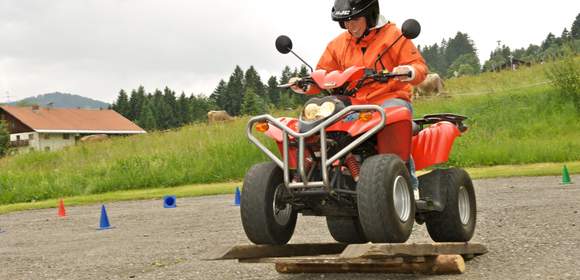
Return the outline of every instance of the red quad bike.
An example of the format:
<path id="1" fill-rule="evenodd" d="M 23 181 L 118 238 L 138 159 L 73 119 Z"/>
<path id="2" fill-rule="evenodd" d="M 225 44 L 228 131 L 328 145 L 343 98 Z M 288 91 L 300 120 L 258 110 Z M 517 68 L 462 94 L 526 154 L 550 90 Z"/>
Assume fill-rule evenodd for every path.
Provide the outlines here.
<path id="1" fill-rule="evenodd" d="M 263 115 L 252 118 L 247 125 L 247 137 L 273 161 L 253 165 L 245 176 L 241 197 L 241 217 L 245 234 L 255 244 L 285 245 L 293 236 L 298 212 L 304 215 L 325 216 L 330 233 L 336 241 L 346 243 L 405 243 L 410 236 L 414 222 L 425 223 L 432 240 L 439 242 L 463 242 L 472 239 L 476 221 L 476 201 L 473 185 L 468 173 L 459 168 L 437 169 L 419 177 L 420 199 L 415 202 L 408 163 L 411 155 L 417 170 L 447 161 L 455 138 L 468 129 L 463 123 L 466 117 L 450 114 L 429 115 L 413 120 L 410 111 L 404 106 L 386 108 L 366 104 L 356 96 L 370 83 L 384 83 L 398 75 L 361 67 L 351 67 L 342 72 L 318 70 L 295 85 L 303 87 L 313 83 L 327 92 L 327 96 L 308 100 L 299 118 L 275 118 L 270 115 Z M 407 20 L 402 27 L 402 35 L 412 40 L 420 33 L 420 26 L 416 20 Z M 281 158 L 271 151 L 252 134 L 254 128 L 276 142 Z M 288 37 L 280 36 L 275 43 L 281 53 L 291 52 L 292 44 Z"/>

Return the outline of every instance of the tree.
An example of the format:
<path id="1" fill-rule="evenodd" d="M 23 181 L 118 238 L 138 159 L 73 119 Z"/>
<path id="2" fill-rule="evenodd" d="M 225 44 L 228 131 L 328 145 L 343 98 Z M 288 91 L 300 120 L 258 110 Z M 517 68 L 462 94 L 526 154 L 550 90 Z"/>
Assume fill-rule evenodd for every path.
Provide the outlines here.
<path id="1" fill-rule="evenodd" d="M 146 94 L 143 86 L 139 86 L 137 90 L 132 90 L 131 92 L 131 96 L 129 100 L 129 119 L 133 121 L 139 120 L 142 105 L 146 97 Z"/>
<path id="2" fill-rule="evenodd" d="M 175 94 L 176 93 L 167 87 L 165 87 L 163 93 L 163 98 L 167 106 L 166 111 L 167 109 L 166 116 L 167 118 L 166 123 L 166 127 L 164 128 L 173 128 L 178 127 L 180 122 L 178 114 L 177 102 Z"/>
<path id="3" fill-rule="evenodd" d="M 126 93 L 123 89 L 121 89 L 118 96 L 117 100 L 113 105 L 113 110 L 126 117 L 129 118 L 130 112 L 130 107 L 128 97 Z"/>
<path id="4" fill-rule="evenodd" d="M 472 53 L 468 53 L 461 56 L 457 58 L 449 68 L 448 71 L 448 76 L 454 76 L 456 72 L 459 76 L 468 75 L 474 75 L 479 73 L 481 67 L 479 59 L 476 55 Z"/>
<path id="5" fill-rule="evenodd" d="M 190 97 L 190 102 L 192 118 L 192 121 L 203 121 L 207 120 L 207 114 L 209 110 L 217 109 L 212 99 L 206 97 L 201 94 Z"/>
<path id="6" fill-rule="evenodd" d="M 248 90 L 244 93 L 244 97 L 243 102 L 241 108 L 241 114 L 246 115 L 255 115 L 262 114 L 266 111 L 265 109 L 265 105 L 263 101 L 254 91 L 252 88 L 248 88 Z"/>
<path id="7" fill-rule="evenodd" d="M 222 110 L 226 108 L 227 100 L 227 84 L 224 80 L 220 80 L 219 84 L 210 96 L 210 99 L 216 104 L 218 108 L 222 109 Z"/>
<path id="8" fill-rule="evenodd" d="M 143 128 L 147 130 L 154 130 L 158 128 L 157 125 L 156 119 L 151 101 L 150 99 L 145 99 L 142 105 L 141 112 L 142 112 L 138 121 L 138 124 Z"/>
<path id="9" fill-rule="evenodd" d="M 571 39 L 570 32 L 566 29 L 568 28 L 564 28 L 564 29 L 561 35 L 561 40 L 564 42 L 570 41 Z"/>
<path id="10" fill-rule="evenodd" d="M 458 32 L 454 38 L 450 38 L 447 44 L 447 47 L 445 51 L 445 57 L 447 62 L 452 63 L 461 56 L 465 54 L 476 54 L 476 49 L 473 42 L 469 37 L 467 33 Z"/>
<path id="11" fill-rule="evenodd" d="M 550 32 L 547 36 L 545 40 L 542 42 L 541 47 L 542 51 L 545 51 L 553 45 L 556 44 L 556 39 L 555 35 Z"/>
<path id="12" fill-rule="evenodd" d="M 279 108 L 283 109 L 287 109 L 288 108 L 293 107 L 291 95 L 292 95 L 292 91 L 291 90 L 286 88 L 287 89 L 281 89 L 280 92 L 280 97 Z M 285 66 L 283 70 L 279 79 L 279 84 L 287 84 L 289 81 L 293 76 L 292 70 L 291 70 L 289 66 Z"/>
<path id="13" fill-rule="evenodd" d="M 278 107 L 280 103 L 280 95 L 281 93 L 279 88 L 278 87 L 279 85 L 276 77 L 275 76 L 271 76 L 268 80 L 266 90 L 269 101 L 275 106 Z"/>
<path id="14" fill-rule="evenodd" d="M 576 40 L 580 40 L 580 13 L 579 13 L 576 18 L 572 25 L 570 34 L 571 38 Z"/>
<path id="15" fill-rule="evenodd" d="M 181 126 L 190 123 L 192 120 L 192 116 L 190 103 L 184 92 L 183 91 L 177 101 L 177 112 L 178 126 Z"/>
<path id="16" fill-rule="evenodd" d="M 0 156 L 3 156 L 7 154 L 9 148 L 10 136 L 7 125 L 5 124 L 7 123 L 2 120 L 0 120 Z"/>
<path id="17" fill-rule="evenodd" d="M 171 110 L 169 106 L 166 102 L 163 94 L 160 90 L 156 89 L 152 97 L 149 101 L 151 102 L 151 107 L 156 120 L 155 124 L 157 129 L 167 129 L 171 127 L 172 120 L 171 120 L 173 116 Z"/>
<path id="18" fill-rule="evenodd" d="M 236 116 L 240 114 L 242 99 L 243 101 L 244 87 L 244 73 L 242 69 L 237 65 L 235 69 L 230 77 L 226 89 L 226 97 L 224 109 L 232 116 Z"/>
<path id="19" fill-rule="evenodd" d="M 261 80 L 261 79 L 259 75 L 253 66 L 249 66 L 251 67 L 246 71 L 244 79 L 244 93 L 248 88 L 252 88 L 254 91 L 259 97 L 267 102 L 268 101 L 268 97 L 266 94 L 265 87 Z"/>

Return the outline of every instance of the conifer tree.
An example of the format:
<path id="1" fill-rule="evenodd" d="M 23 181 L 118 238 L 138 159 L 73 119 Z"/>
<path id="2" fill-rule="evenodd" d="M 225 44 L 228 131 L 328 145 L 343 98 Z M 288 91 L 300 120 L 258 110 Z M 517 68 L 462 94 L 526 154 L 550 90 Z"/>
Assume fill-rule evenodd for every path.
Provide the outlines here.
<path id="1" fill-rule="evenodd" d="M 129 118 L 129 115 L 130 109 L 128 97 L 126 93 L 122 88 L 119 93 L 118 97 L 116 101 L 113 105 L 113 110 L 114 110 L 118 113 L 128 118 Z"/>
<path id="2" fill-rule="evenodd" d="M 156 118 L 155 116 L 153 107 L 150 99 L 145 99 L 142 105 L 142 107 L 140 111 L 142 112 L 138 121 L 139 125 L 146 130 L 154 130 L 158 128 L 157 125 Z"/>
<path id="3" fill-rule="evenodd" d="M 226 89 L 226 97 L 224 109 L 232 116 L 236 116 L 240 114 L 242 99 L 243 101 L 244 87 L 244 73 L 242 69 L 237 65 L 235 69 L 230 77 Z"/>

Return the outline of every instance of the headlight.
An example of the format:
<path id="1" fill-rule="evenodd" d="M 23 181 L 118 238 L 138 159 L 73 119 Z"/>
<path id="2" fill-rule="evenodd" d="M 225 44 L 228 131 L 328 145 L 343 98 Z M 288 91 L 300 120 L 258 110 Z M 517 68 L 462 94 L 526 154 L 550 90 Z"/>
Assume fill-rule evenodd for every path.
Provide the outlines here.
<path id="1" fill-rule="evenodd" d="M 308 121 L 312 121 L 319 120 L 325 118 L 329 116 L 334 112 L 336 107 L 334 103 L 332 102 L 327 102 L 329 101 L 325 102 L 320 106 L 316 105 L 318 104 L 311 103 L 307 105 L 306 106 L 303 111 L 303 116 L 304 120 Z"/>
<path id="2" fill-rule="evenodd" d="M 314 120 L 320 111 L 320 107 L 317 105 L 313 103 L 311 103 L 306 106 L 303 111 L 303 116 L 305 120 L 309 121 Z"/>

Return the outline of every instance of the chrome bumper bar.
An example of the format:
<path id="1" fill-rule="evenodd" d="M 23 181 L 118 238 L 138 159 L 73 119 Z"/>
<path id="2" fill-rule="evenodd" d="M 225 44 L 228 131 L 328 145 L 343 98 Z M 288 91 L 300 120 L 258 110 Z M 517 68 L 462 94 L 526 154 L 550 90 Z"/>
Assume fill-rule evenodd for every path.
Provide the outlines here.
<path id="1" fill-rule="evenodd" d="M 345 108 L 336 114 L 322 122 L 307 132 L 299 133 L 286 126 L 275 118 L 267 114 L 254 117 L 249 120 L 246 131 L 248 139 L 252 142 L 277 164 L 284 171 L 284 183 L 287 188 L 310 188 L 323 187 L 326 191 L 330 191 L 329 170 L 329 166 L 335 161 L 348 153 L 365 141 L 384 127 L 386 118 L 385 112 L 380 106 L 374 105 L 353 105 Z M 354 111 L 378 111 L 382 120 L 377 125 L 363 134 L 329 159 L 327 155 L 327 141 L 325 129 L 348 113 Z M 308 182 L 308 177 L 304 165 L 305 139 L 315 134 L 320 133 L 320 157 L 322 164 L 322 181 Z M 266 121 L 270 124 L 278 128 L 282 131 L 283 147 L 283 159 L 281 160 L 257 139 L 252 133 L 252 129 L 255 123 Z M 289 135 L 295 138 L 298 143 L 298 170 L 303 182 L 290 182 L 289 157 Z"/>

